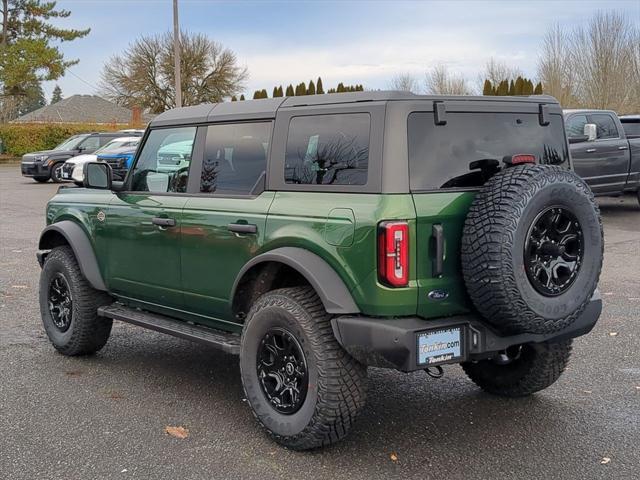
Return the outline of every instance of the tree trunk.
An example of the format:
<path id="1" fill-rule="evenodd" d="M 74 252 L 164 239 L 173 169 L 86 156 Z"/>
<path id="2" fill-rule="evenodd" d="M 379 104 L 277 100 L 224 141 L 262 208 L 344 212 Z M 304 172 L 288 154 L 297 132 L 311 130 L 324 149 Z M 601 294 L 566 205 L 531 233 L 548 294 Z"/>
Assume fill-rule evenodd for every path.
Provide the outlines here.
<path id="1" fill-rule="evenodd" d="M 2 40 L 1 43 L 4 46 L 6 46 L 7 42 L 8 16 L 9 12 L 8 4 L 8 0 L 2 0 L 3 4 L 2 12 L 3 16 Z"/>

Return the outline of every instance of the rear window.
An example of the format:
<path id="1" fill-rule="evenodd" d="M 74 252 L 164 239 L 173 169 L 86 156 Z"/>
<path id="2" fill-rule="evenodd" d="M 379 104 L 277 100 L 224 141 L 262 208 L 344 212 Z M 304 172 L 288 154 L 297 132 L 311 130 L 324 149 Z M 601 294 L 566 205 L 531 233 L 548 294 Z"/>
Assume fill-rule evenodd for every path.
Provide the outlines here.
<path id="1" fill-rule="evenodd" d="M 640 120 L 636 121 L 623 121 L 622 125 L 626 135 L 629 136 L 640 136 Z"/>
<path id="2" fill-rule="evenodd" d="M 563 127 L 563 118 L 559 115 L 551 115 L 549 126 L 540 126 L 538 114 L 496 113 L 463 113 L 447 112 L 446 125 L 435 125 L 433 112 L 416 112 L 409 115 L 408 124 L 408 137 L 410 184 L 412 190 L 429 190 L 447 188 L 465 188 L 481 186 L 487 178 L 504 166 L 503 157 L 519 154 L 534 154 L 541 164 L 568 165 L 568 150 Z"/>
<path id="3" fill-rule="evenodd" d="M 289 184 L 354 185 L 363 185 L 367 183 L 369 153 L 370 115 L 365 112 L 355 114 L 342 114 L 293 117 L 290 122 L 285 161 L 285 181 Z"/>

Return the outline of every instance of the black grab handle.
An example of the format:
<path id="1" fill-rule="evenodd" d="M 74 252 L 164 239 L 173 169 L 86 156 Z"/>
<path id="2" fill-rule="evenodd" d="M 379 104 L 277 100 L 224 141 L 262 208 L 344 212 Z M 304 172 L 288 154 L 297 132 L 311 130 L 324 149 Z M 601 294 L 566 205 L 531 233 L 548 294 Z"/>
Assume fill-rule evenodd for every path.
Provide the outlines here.
<path id="1" fill-rule="evenodd" d="M 435 253 L 434 258 L 432 262 L 433 277 L 438 277 L 442 276 L 443 272 L 444 254 L 444 241 L 443 226 L 440 224 L 434 224 L 432 227 L 432 236 L 434 240 L 435 244 Z"/>

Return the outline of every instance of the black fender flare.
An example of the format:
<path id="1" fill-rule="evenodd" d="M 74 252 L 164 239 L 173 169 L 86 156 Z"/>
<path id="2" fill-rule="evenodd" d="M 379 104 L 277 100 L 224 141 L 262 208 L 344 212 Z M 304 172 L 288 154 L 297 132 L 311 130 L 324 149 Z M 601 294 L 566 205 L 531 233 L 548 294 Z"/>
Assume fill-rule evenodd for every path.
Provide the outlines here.
<path id="1" fill-rule="evenodd" d="M 361 313 L 346 285 L 332 267 L 321 257 L 305 249 L 296 247 L 281 247 L 258 255 L 245 264 L 238 274 L 231 290 L 230 301 L 234 299 L 237 288 L 245 274 L 253 267 L 263 262 L 277 262 L 282 263 L 298 271 L 310 284 L 318 294 L 327 312 L 333 314 L 348 314 Z"/>
<path id="2" fill-rule="evenodd" d="M 86 233 L 75 221 L 66 220 L 51 224 L 42 231 L 39 241 L 39 250 L 50 250 L 57 244 L 52 244 L 52 239 L 58 234 L 63 236 L 72 249 L 83 275 L 95 290 L 107 291 L 107 288 L 102 277 L 92 245 Z M 42 259 L 41 266 L 44 259 L 44 255 L 39 254 L 37 258 Z"/>

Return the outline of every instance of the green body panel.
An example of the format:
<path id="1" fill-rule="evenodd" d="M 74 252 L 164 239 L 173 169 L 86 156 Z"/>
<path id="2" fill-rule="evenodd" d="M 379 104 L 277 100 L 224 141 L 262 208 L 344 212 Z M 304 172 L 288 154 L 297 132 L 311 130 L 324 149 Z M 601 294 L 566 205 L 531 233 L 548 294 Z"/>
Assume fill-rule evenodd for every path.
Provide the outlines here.
<path id="1" fill-rule="evenodd" d="M 103 277 L 110 291 L 126 303 L 191 321 L 234 331 L 241 327 L 231 313 L 231 290 L 238 274 L 244 265 L 256 255 L 281 247 L 296 247 L 308 250 L 323 258 L 340 275 L 363 315 L 393 317 L 415 315 L 432 318 L 468 312 L 468 306 L 459 263 L 459 246 L 463 223 L 474 193 L 375 194 L 300 192 L 265 192 L 256 197 L 222 197 L 113 193 L 96 190 L 64 189 L 49 202 L 47 218 L 48 223 L 69 219 L 76 221 L 86 230 L 93 244 Z M 390 288 L 379 283 L 377 276 L 377 227 L 382 220 L 409 220 L 410 283 L 407 288 Z M 446 253 L 443 276 L 433 278 L 431 229 L 434 223 L 441 223 L 444 229 Z M 231 233 L 226 226 L 231 223 L 248 223 L 257 225 L 257 235 Z M 150 222 L 153 217 L 168 217 L 176 220 L 176 227 L 162 229 Z M 430 300 L 428 292 L 439 289 L 449 294 L 445 300 Z M 101 222 L 96 219 L 99 211 L 105 212 L 106 218 Z"/>
<path id="2" fill-rule="evenodd" d="M 267 213 L 275 195 L 273 192 L 264 192 L 255 198 L 247 197 L 228 198 L 199 196 L 189 198 L 183 211 L 181 228 L 182 236 L 181 260 L 182 264 L 182 288 L 184 292 L 185 302 L 189 311 L 201 315 L 204 323 L 220 323 L 213 319 L 233 321 L 233 317 L 230 307 L 231 291 L 237 275 L 245 264 L 260 251 L 265 237 Z M 257 234 L 240 234 L 229 231 L 227 226 L 232 223 L 244 223 L 257 225 Z"/>
<path id="3" fill-rule="evenodd" d="M 430 318 L 465 313 L 469 308 L 468 299 L 462 276 L 460 257 L 460 248 L 463 225 L 470 206 L 475 194 L 471 192 L 447 192 L 445 193 L 426 193 L 413 195 L 417 219 L 417 235 L 420 240 L 416 258 L 417 265 L 416 274 L 419 291 L 417 312 L 420 317 Z M 444 253 L 443 274 L 437 278 L 434 274 L 433 263 L 435 256 L 435 246 L 431 238 L 434 224 L 441 224 L 444 235 Z M 433 291 L 447 292 L 447 299 L 439 300 L 430 299 L 429 293 Z"/>

